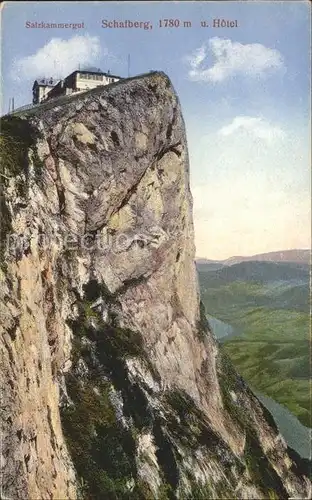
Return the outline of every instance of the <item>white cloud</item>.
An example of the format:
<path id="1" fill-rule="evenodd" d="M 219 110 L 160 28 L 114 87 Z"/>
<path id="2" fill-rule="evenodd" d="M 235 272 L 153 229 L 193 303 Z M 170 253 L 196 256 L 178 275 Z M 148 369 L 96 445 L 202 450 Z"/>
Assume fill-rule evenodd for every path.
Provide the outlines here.
<path id="1" fill-rule="evenodd" d="M 263 77 L 270 71 L 280 69 L 284 67 L 283 58 L 279 51 L 269 48 L 257 43 L 251 44 L 243 44 L 238 42 L 234 42 L 229 39 L 222 39 L 218 37 L 213 37 L 206 43 L 194 51 L 192 55 L 186 57 L 187 60 L 190 65 L 190 69 L 188 74 L 190 79 L 196 81 L 217 82 L 221 82 L 231 77 L 239 75 L 254 77 Z M 205 65 L 209 60 L 209 56 L 213 56 L 215 60 L 214 64 L 209 66 Z"/>
<path id="2" fill-rule="evenodd" d="M 230 136 L 236 133 L 245 134 L 249 135 L 267 142 L 268 143 L 273 143 L 277 140 L 286 138 L 286 133 L 278 126 L 272 124 L 261 117 L 241 116 L 236 116 L 233 120 L 229 125 L 224 126 L 219 130 L 218 134 L 225 136 Z"/>
<path id="3" fill-rule="evenodd" d="M 68 40 L 64 40 L 60 38 L 54 38 L 32 55 L 15 60 L 11 72 L 11 77 L 18 80 L 33 79 L 40 77 L 56 77 L 54 78 L 64 77 L 81 66 L 88 64 L 92 65 L 96 63 L 101 55 L 107 55 L 107 49 L 101 49 L 98 37 L 94 37 L 87 35 L 82 36 L 76 35 Z"/>
<path id="4" fill-rule="evenodd" d="M 237 255 L 248 255 L 282 249 L 309 247 L 311 235 L 310 144 L 307 128 L 293 129 L 287 122 L 283 126 L 285 135 L 283 139 L 273 143 L 260 139 L 253 133 L 247 135 L 239 129 L 227 135 L 216 133 L 212 126 L 208 131 L 203 123 L 200 136 L 198 127 L 191 133 L 197 141 L 189 141 L 190 147 L 191 178 L 194 203 L 194 216 L 197 256 L 219 259 Z M 256 121 L 254 127 L 260 124 Z"/>

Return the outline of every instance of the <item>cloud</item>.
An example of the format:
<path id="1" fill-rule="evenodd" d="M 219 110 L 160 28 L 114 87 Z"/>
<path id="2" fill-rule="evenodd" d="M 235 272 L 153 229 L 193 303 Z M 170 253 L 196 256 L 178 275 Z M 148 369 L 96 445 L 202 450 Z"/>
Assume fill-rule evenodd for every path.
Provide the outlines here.
<path id="1" fill-rule="evenodd" d="M 263 252 L 291 248 L 304 248 L 310 245 L 311 231 L 311 214 L 310 187 L 311 183 L 310 162 L 310 142 L 307 127 L 294 128 L 291 123 L 283 122 L 284 138 L 274 143 L 260 139 L 253 133 L 247 133 L 240 128 L 226 135 L 216 132 L 213 125 L 207 129 L 204 122 L 189 131 L 189 136 L 194 140 L 189 140 L 192 190 L 194 205 L 194 218 L 197 255 L 209 258 L 226 258 L 232 255 L 250 255 Z M 256 128 L 266 120 L 252 122 Z"/>
<path id="2" fill-rule="evenodd" d="M 278 126 L 273 125 L 261 117 L 241 116 L 236 116 L 230 124 L 222 127 L 218 132 L 221 136 L 230 136 L 236 133 L 240 133 L 249 135 L 267 142 L 268 143 L 273 143 L 277 140 L 283 139 L 286 137 L 286 133 Z"/>
<path id="3" fill-rule="evenodd" d="M 32 55 L 20 58 L 14 61 L 11 73 L 12 79 L 17 80 L 33 79 L 44 76 L 57 78 L 64 77 L 81 66 L 88 64 L 96 64 L 100 56 L 107 54 L 107 49 L 101 49 L 98 37 L 94 37 L 87 35 L 82 36 L 76 35 L 68 40 L 64 40 L 60 38 L 54 38 Z"/>
<path id="4" fill-rule="evenodd" d="M 188 74 L 190 79 L 194 81 L 203 81 L 215 83 L 224 81 L 229 78 L 239 75 L 253 77 L 262 77 L 266 75 L 271 71 L 282 69 L 284 66 L 283 58 L 279 51 L 269 48 L 257 43 L 253 44 L 243 44 L 238 42 L 234 42 L 229 39 L 222 39 L 218 37 L 213 37 L 190 55 L 186 59 L 190 66 Z M 212 56 L 215 60 L 214 64 L 207 67 L 209 56 Z"/>

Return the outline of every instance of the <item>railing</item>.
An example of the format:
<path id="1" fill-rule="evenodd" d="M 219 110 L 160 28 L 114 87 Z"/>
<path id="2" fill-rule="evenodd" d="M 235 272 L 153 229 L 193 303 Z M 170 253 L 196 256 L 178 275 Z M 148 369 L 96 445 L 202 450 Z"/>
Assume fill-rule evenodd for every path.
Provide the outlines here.
<path id="1" fill-rule="evenodd" d="M 32 104 L 27 104 L 18 108 L 14 109 L 14 110 L 9 112 L 8 114 L 13 114 L 18 113 L 25 110 L 31 109 L 35 107 L 40 106 L 40 104 L 34 104 L 30 103 Z"/>
<path id="2" fill-rule="evenodd" d="M 76 91 L 71 94 L 66 94 L 68 95 L 63 94 L 57 95 L 44 100 L 39 103 L 35 104 L 32 104 L 32 103 L 24 105 L 9 112 L 8 114 L 15 114 L 24 111 L 39 107 L 45 104 L 50 102 L 55 101 L 61 97 L 71 97 L 77 94 L 78 93 L 86 92 L 88 90 L 84 89 L 86 90 Z"/>

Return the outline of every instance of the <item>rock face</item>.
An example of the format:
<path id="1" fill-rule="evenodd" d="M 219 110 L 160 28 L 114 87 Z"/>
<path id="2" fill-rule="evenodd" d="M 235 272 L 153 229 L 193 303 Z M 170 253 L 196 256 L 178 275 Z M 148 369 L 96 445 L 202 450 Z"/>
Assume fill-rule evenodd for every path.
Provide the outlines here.
<path id="1" fill-rule="evenodd" d="M 127 499 L 273 498 L 308 497 L 310 485 L 305 464 L 287 447 L 272 418 L 233 369 L 213 338 L 200 306 L 196 272 L 187 144 L 179 101 L 167 77 L 161 73 L 152 73 L 68 98 L 55 100 L 23 115 L 3 118 L 1 210 L 3 214 L 1 264 L 1 437 L 2 490 L 4 497 L 18 499 L 60 498 Z"/>

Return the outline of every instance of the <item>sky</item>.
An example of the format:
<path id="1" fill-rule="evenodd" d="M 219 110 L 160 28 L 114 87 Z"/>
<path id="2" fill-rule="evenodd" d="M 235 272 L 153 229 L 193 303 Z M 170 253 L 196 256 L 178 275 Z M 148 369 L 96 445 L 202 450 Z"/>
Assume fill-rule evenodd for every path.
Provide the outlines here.
<path id="1" fill-rule="evenodd" d="M 196 256 L 214 259 L 225 259 L 234 255 L 247 255 L 294 248 L 310 248 L 311 145 L 310 140 L 310 1 L 259 2 L 254 1 L 224 2 L 6 2 L 2 5 L 2 97 L 1 114 L 7 113 L 10 98 L 14 97 L 16 107 L 32 102 L 32 82 L 40 76 L 62 78 L 80 67 L 91 65 L 124 77 L 128 77 L 128 54 L 130 54 L 130 76 L 154 70 L 162 70 L 169 76 L 179 96 L 186 126 L 190 158 L 191 188 L 193 193 Z M 76 28 L 27 28 L 32 23 L 71 23 Z M 141 22 L 141 27 L 103 27 L 113 20 L 120 22 Z"/>

